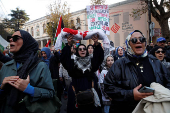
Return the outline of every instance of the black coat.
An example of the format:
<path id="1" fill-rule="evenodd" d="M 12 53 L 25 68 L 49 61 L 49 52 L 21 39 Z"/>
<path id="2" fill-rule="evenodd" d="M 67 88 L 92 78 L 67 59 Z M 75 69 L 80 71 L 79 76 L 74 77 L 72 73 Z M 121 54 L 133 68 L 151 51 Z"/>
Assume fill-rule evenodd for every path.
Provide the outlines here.
<path id="1" fill-rule="evenodd" d="M 112 66 L 104 79 L 105 91 L 112 99 L 112 103 L 110 108 L 110 112 L 121 113 L 132 113 L 138 102 L 134 100 L 133 89 L 139 85 L 138 80 L 136 72 L 135 74 L 136 69 L 128 57 L 124 57 L 119 60 L 116 61 Z M 159 83 L 164 86 L 170 89 L 170 75 L 167 71 L 167 70 L 164 66 L 158 59 L 151 55 L 148 55 L 149 61 L 153 69 L 156 80 L 155 82 Z"/>
<path id="2" fill-rule="evenodd" d="M 67 45 L 63 48 L 61 56 L 61 62 L 63 66 L 68 72 L 69 76 L 72 77 L 72 82 L 69 89 L 68 94 L 68 98 L 67 113 L 99 113 L 98 108 L 94 107 L 93 109 L 88 109 L 90 108 L 83 109 L 75 108 L 76 101 L 75 100 L 75 95 L 72 89 L 72 84 L 75 88 L 76 92 L 80 91 L 84 91 L 91 88 L 92 86 L 92 80 L 94 80 L 94 87 L 96 91 L 98 90 L 97 79 L 96 74 L 95 76 L 94 72 L 97 71 L 102 62 L 104 58 L 104 53 L 102 47 L 99 45 L 98 45 L 94 47 L 94 51 L 93 58 L 91 60 L 91 71 L 87 70 L 83 73 L 81 69 L 80 71 L 74 64 L 74 60 L 72 59 L 71 58 L 71 47 Z"/>

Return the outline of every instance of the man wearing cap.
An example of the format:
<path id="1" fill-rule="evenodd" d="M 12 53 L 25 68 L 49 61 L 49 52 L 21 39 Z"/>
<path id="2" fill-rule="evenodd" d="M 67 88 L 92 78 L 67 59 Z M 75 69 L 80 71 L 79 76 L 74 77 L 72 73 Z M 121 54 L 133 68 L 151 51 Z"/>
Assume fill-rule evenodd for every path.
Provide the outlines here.
<path id="1" fill-rule="evenodd" d="M 163 37 L 161 37 L 157 39 L 157 45 L 163 48 L 164 48 L 165 52 L 166 50 L 165 57 L 166 61 L 169 62 L 170 62 L 170 50 L 165 46 L 166 42 L 166 39 Z"/>

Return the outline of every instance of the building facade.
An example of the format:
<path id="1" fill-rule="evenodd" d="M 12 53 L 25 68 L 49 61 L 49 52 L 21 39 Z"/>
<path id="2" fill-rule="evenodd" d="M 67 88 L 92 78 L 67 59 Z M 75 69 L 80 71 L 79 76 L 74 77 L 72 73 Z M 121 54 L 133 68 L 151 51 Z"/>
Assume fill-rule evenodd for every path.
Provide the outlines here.
<path id="1" fill-rule="evenodd" d="M 142 31 L 147 39 L 148 42 L 149 40 L 149 32 L 148 17 L 148 13 L 141 15 L 136 14 L 135 17 L 133 17 L 129 14 L 132 14 L 133 9 L 140 7 L 140 0 L 125 0 L 127 1 L 120 2 L 115 4 L 109 5 L 109 16 L 110 22 L 109 20 L 110 34 L 108 37 L 109 39 L 114 42 L 115 46 L 115 47 L 122 46 L 123 46 L 126 38 L 129 33 L 135 30 L 139 30 Z M 43 17 L 30 22 L 29 22 L 24 25 L 24 30 L 28 31 L 38 42 L 40 46 L 40 48 L 44 47 L 50 38 L 46 32 L 44 31 L 45 27 L 48 22 L 48 19 L 45 17 Z M 73 24 L 77 30 L 84 31 L 88 30 L 87 16 L 86 9 L 86 8 L 82 10 L 81 10 L 71 13 L 70 24 Z M 151 17 L 151 21 L 155 23 L 155 36 L 152 37 L 152 41 L 155 45 L 156 42 L 156 40 L 160 35 L 160 27 L 158 23 L 153 17 Z M 91 40 L 87 40 L 89 41 L 82 41 L 80 42 L 86 45 L 91 44 L 94 42 Z"/>
<path id="2" fill-rule="evenodd" d="M 24 24 L 23 29 L 24 30 L 28 32 L 32 35 L 32 37 L 36 39 L 39 45 L 39 49 L 40 48 L 44 47 L 47 42 L 48 42 L 50 38 L 46 32 L 45 29 L 48 22 L 47 16 L 40 18 L 26 23 Z"/>

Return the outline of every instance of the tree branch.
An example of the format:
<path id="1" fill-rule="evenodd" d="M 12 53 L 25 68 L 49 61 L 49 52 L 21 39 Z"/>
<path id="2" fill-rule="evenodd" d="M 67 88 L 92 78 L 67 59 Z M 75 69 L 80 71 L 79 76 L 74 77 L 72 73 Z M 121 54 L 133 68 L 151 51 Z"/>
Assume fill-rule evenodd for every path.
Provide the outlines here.
<path id="1" fill-rule="evenodd" d="M 153 17 L 158 21 L 162 20 L 161 19 L 161 17 L 157 12 L 154 7 L 152 9 L 151 7 L 151 12 Z"/>
<path id="2" fill-rule="evenodd" d="M 165 10 L 164 10 L 163 6 L 159 5 L 158 4 L 157 0 L 153 0 L 154 4 L 161 14 L 161 15 L 165 14 Z M 161 0 L 161 2 L 163 1 L 165 0 Z M 153 5 L 152 3 L 151 5 Z"/>
<path id="3" fill-rule="evenodd" d="M 166 12 L 164 17 L 165 19 L 169 19 L 170 17 L 170 11 L 168 12 Z"/>
<path id="4" fill-rule="evenodd" d="M 161 0 L 160 5 L 162 8 L 164 0 Z"/>

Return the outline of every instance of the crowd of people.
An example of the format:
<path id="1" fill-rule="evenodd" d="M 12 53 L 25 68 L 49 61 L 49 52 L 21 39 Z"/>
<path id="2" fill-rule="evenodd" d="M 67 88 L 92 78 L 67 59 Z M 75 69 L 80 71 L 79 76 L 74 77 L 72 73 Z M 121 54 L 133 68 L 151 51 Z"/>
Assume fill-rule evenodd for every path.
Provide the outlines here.
<path id="1" fill-rule="evenodd" d="M 139 89 L 145 86 L 150 87 L 152 82 L 158 83 L 164 87 L 170 89 L 170 42 L 166 43 L 166 39 L 162 37 L 157 39 L 157 44 L 150 43 L 150 45 L 147 45 L 145 37 L 141 31 L 137 30 L 130 33 L 127 37 L 124 46 L 115 48 L 112 40 L 110 43 L 110 52 L 106 51 L 106 50 L 99 41 L 99 35 L 95 34 L 91 36 L 93 43 L 87 46 L 83 44 L 76 46 L 74 44 L 74 34 L 64 35 L 67 40 L 66 46 L 61 50 L 52 50 L 46 46 L 40 49 L 36 40 L 27 32 L 22 30 L 17 30 L 12 36 L 8 36 L 7 40 L 10 44 L 10 53 L 8 48 L 2 53 L 0 52 L 0 106 L 0 113 L 28 113 L 32 111 L 27 102 L 32 103 L 39 102 L 39 106 L 41 106 L 42 101 L 53 100 L 55 95 L 58 99 L 59 104 L 60 103 L 62 94 L 67 101 L 67 113 L 132 113 L 141 100 L 155 94 L 151 92 L 140 93 Z M 38 107 L 36 113 L 40 112 L 44 107 Z M 52 111 L 53 107 L 49 107 L 48 111 L 44 108 L 46 112 Z M 58 109 L 55 113 L 60 111 L 60 104 L 57 105 Z M 160 109 L 167 109 L 163 107 L 160 107 Z M 26 101 L 25 97 L 29 97 Z M 34 110 L 37 106 L 35 106 Z"/>

